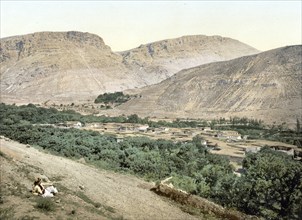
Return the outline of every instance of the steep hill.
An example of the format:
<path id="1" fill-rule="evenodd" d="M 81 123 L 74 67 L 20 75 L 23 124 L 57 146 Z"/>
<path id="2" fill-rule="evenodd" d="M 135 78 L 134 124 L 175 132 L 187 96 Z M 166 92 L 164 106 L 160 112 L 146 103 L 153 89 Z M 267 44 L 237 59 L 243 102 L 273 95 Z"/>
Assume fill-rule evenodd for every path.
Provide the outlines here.
<path id="1" fill-rule="evenodd" d="M 130 114 L 136 113 L 143 116 L 193 117 L 212 118 L 234 116 L 243 116 L 252 117 L 270 122 L 280 122 L 293 123 L 297 118 L 301 118 L 302 114 L 302 98 L 301 94 L 302 82 L 302 65 L 301 61 L 302 51 L 302 45 L 281 48 L 254 55 L 238 58 L 233 60 L 202 65 L 194 68 L 183 70 L 166 80 L 158 84 L 147 87 L 141 90 L 129 91 L 129 92 L 140 94 L 139 98 L 134 99 L 120 106 L 119 111 Z"/>
<path id="2" fill-rule="evenodd" d="M 110 47 L 106 46 L 101 38 L 93 34 L 77 32 L 42 32 L 32 34 L 1 39 L 1 51 L 0 55 L 1 63 L 1 93 L 22 98 L 25 98 L 36 101 L 49 99 L 60 100 L 80 99 L 90 97 L 103 91 L 107 91 L 119 89 L 132 88 L 141 84 L 138 80 L 127 74 L 126 68 L 122 64 L 122 57 L 112 52 Z"/>
<path id="3" fill-rule="evenodd" d="M 149 73 L 150 74 L 145 74 L 149 81 L 153 83 L 157 83 L 171 76 L 182 69 L 193 67 L 203 64 L 218 61 L 228 60 L 239 57 L 259 53 L 258 50 L 236 40 L 219 36 L 192 35 L 190 36 L 185 36 L 178 38 L 164 40 L 143 45 L 125 52 L 121 52 L 125 64 L 138 73 L 143 72 Z"/>
<path id="4" fill-rule="evenodd" d="M 10 100 L 14 102 L 22 101 L 27 102 L 43 102 L 48 100 L 73 102 L 95 98 L 99 94 L 106 92 L 120 91 L 125 89 L 138 88 L 160 82 L 181 69 L 198 65 L 202 63 L 228 59 L 259 52 L 253 48 L 233 39 L 215 36 L 211 37 L 201 36 L 189 36 L 148 44 L 126 52 L 114 53 L 99 36 L 88 33 L 70 31 L 72 32 L 43 32 L 5 38 L 1 39 L 0 59 L 1 65 L 1 97 L 3 101 Z"/>

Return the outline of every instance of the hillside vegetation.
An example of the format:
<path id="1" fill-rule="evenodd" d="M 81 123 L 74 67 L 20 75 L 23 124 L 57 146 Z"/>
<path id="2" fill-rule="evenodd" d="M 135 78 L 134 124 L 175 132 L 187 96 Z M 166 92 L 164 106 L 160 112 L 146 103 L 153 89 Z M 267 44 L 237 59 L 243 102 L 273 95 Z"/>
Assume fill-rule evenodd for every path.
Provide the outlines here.
<path id="1" fill-rule="evenodd" d="M 63 113 L 50 109 L 38 108 L 32 105 L 17 107 L 2 104 L 0 114 L 0 134 L 23 143 L 43 148 L 51 152 L 71 158 L 84 158 L 88 162 L 96 166 L 137 175 L 153 181 L 158 181 L 170 176 L 174 176 L 172 180 L 174 185 L 189 192 L 212 200 L 229 208 L 235 208 L 248 214 L 261 216 L 267 219 L 300 219 L 302 215 L 302 164 L 283 153 L 275 152 L 265 148 L 258 153 L 247 155 L 243 162 L 244 172 L 241 177 L 236 176 L 227 158 L 209 153 L 201 144 L 201 139 L 197 136 L 190 142 L 186 143 L 161 140 L 152 140 L 140 137 L 130 138 L 125 138 L 123 142 L 118 143 L 114 137 L 100 134 L 96 132 L 74 129 L 64 129 L 51 126 L 38 125 L 49 121 L 64 122 Z"/>
<path id="2" fill-rule="evenodd" d="M 122 92 L 116 92 L 114 93 L 107 93 L 101 94 L 95 99 L 94 103 L 102 103 L 106 104 L 110 103 L 115 104 L 120 104 L 126 102 L 130 99 L 130 95 L 126 95 Z"/>

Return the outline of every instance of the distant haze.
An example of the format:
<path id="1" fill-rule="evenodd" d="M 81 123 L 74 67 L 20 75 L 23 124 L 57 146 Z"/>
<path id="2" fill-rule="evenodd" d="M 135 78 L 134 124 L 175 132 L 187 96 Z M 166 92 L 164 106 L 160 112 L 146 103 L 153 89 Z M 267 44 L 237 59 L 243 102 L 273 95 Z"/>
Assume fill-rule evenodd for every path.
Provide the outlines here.
<path id="1" fill-rule="evenodd" d="M 196 34 L 217 35 L 234 38 L 250 45 L 260 50 L 266 50 L 288 45 L 301 44 L 301 1 L 143 1 L 27 1 L 11 1 L 1 0 L 1 38 L 11 36 L 43 31 L 68 31 L 73 30 L 94 33 L 102 37 L 107 45 L 115 51 L 127 50 L 143 44 L 164 39 Z"/>

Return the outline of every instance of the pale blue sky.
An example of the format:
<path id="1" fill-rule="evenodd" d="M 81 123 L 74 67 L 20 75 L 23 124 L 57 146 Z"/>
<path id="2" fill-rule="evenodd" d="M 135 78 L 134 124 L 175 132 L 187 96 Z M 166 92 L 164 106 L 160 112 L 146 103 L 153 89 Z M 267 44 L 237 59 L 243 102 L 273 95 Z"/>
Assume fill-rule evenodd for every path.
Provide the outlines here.
<path id="1" fill-rule="evenodd" d="M 143 44 L 164 39 L 196 34 L 213 35 L 219 35 L 236 39 L 262 50 L 266 50 L 293 44 L 301 44 L 301 0 L 295 1 L 79 1 L 24 1 L 1 0 L 1 38 L 11 36 L 43 31 L 68 31 L 73 30 L 94 33 L 102 37 L 106 43 L 115 51 L 127 50 Z"/>

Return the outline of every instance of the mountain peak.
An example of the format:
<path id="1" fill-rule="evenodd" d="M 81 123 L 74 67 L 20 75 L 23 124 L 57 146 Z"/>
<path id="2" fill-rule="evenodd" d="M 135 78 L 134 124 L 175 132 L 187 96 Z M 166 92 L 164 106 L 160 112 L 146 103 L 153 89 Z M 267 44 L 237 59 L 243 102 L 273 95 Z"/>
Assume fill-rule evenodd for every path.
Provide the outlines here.
<path id="1" fill-rule="evenodd" d="M 217 35 L 210 36 L 204 35 L 186 35 L 176 38 L 167 39 L 153 42 L 147 44 L 143 44 L 136 48 L 142 48 L 147 46 L 154 45 L 154 46 L 159 45 L 164 47 L 169 46 L 177 47 L 192 46 L 197 46 L 196 50 L 199 49 L 203 49 L 201 48 L 207 45 L 208 46 L 213 46 L 216 44 L 226 44 L 228 43 L 237 44 L 236 46 L 242 45 L 248 48 L 255 53 L 259 53 L 260 51 L 250 46 L 232 38 L 224 37 Z"/>
<path id="2" fill-rule="evenodd" d="M 164 72 L 168 77 L 181 70 L 181 69 L 188 68 L 211 62 L 228 60 L 243 56 L 259 53 L 260 52 L 256 49 L 239 41 L 219 36 L 191 35 L 176 38 L 163 40 L 141 45 L 139 47 L 126 51 L 120 53 L 123 57 L 125 64 L 136 66 L 141 69 L 147 67 L 146 71 L 153 72 L 156 68 L 158 72 L 162 71 L 160 66 L 165 66 L 165 70 Z M 149 69 L 150 64 L 157 66 L 155 68 Z"/>
<path id="3" fill-rule="evenodd" d="M 1 47 L 4 51 L 6 45 L 16 44 L 17 49 L 20 49 L 20 45 L 26 45 L 42 47 L 47 44 L 59 44 L 65 42 L 75 43 L 79 45 L 88 45 L 100 48 L 106 49 L 110 49 L 104 42 L 102 38 L 97 35 L 86 32 L 69 31 L 67 32 L 38 32 L 25 35 L 14 36 L 1 39 Z"/>

